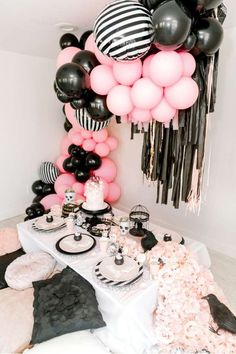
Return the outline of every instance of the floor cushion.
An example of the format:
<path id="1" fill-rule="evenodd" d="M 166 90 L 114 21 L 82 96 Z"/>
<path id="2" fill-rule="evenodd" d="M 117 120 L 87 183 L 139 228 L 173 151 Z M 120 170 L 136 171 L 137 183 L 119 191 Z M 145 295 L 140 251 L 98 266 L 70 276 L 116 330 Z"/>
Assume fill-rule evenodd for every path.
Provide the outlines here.
<path id="1" fill-rule="evenodd" d="M 21 245 L 18 236 L 17 230 L 13 228 L 3 228 L 1 229 L 0 230 L 0 256 L 5 255 L 3 254 L 11 253 L 21 248 Z"/>
<path id="2" fill-rule="evenodd" d="M 60 336 L 47 341 L 40 344 L 36 344 L 32 349 L 28 349 L 23 352 L 25 354 L 44 354 L 48 353 L 53 354 L 66 354 L 64 353 L 73 354 L 106 354 L 111 353 L 108 348 L 105 347 L 100 340 L 97 339 L 91 332 L 89 330 L 76 332 L 71 333 Z"/>
<path id="3" fill-rule="evenodd" d="M 19 291 L 9 288 L 7 288 L 0 291 L 0 322 L 1 326 L 0 335 L 0 354 L 15 353 L 18 348 L 24 344 L 28 344 L 31 338 L 33 325 L 33 288 L 29 288 L 23 291 Z"/>
<path id="4" fill-rule="evenodd" d="M 20 257 L 26 253 L 22 250 L 24 249 L 19 249 L 15 251 L 1 256 L 0 257 L 0 289 L 2 289 L 8 287 L 8 285 L 5 279 L 5 275 L 7 267 L 17 258 Z"/>
<path id="5" fill-rule="evenodd" d="M 40 280 L 47 279 L 51 273 L 52 273 L 56 263 L 55 259 L 50 255 L 44 252 L 36 252 L 32 253 L 28 253 L 18 258 L 10 264 L 7 268 L 5 275 L 5 279 L 8 285 L 12 288 L 18 290 L 22 290 L 32 286 L 32 282 Z"/>
<path id="6" fill-rule="evenodd" d="M 41 343 L 42 342 L 61 335 L 81 330 L 101 328 L 106 325 L 98 308 L 98 305 L 94 289 L 90 283 L 72 269 L 67 267 L 60 273 L 55 275 L 50 279 L 33 283 L 34 289 L 34 326 L 32 335 L 31 344 Z"/>

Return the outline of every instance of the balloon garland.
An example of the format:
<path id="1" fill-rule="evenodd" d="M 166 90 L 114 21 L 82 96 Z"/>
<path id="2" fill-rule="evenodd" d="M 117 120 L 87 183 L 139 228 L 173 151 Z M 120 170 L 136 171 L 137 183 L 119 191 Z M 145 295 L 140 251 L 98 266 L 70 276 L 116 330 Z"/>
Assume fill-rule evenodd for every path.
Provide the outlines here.
<path id="1" fill-rule="evenodd" d="M 122 120 L 131 123 L 131 133 L 144 132 L 142 159 L 142 170 L 147 179 L 157 182 L 157 202 L 168 203 L 170 191 L 174 207 L 178 208 L 181 200 L 193 207 L 200 201 L 204 166 L 204 158 L 208 118 L 209 113 L 213 112 L 216 98 L 216 92 L 219 49 L 223 39 L 223 25 L 226 15 L 226 7 L 218 0 L 134 0 L 116 0 L 105 7 L 97 17 L 93 31 L 86 31 L 79 40 L 72 34 L 64 34 L 60 40 L 61 51 L 57 60 L 57 70 L 54 87 L 58 100 L 64 103 L 63 110 L 65 117 L 64 129 L 69 133 L 63 140 L 61 150 L 62 154 L 58 159 L 56 164 L 61 173 L 55 182 L 55 193 L 47 187 L 51 194 L 43 197 L 42 203 L 46 209 L 57 202 L 61 202 L 65 187 L 75 187 L 80 199 L 83 189 L 83 184 L 91 174 L 97 175 L 111 186 L 107 189 L 107 201 L 117 200 L 121 191 L 113 181 L 116 175 L 116 168 L 112 160 L 106 157 L 118 143 L 113 137 L 109 137 L 105 128 L 109 123 L 113 115 Z M 29 210 L 30 217 L 37 213 Z M 38 194 L 37 201 L 43 196 Z"/>

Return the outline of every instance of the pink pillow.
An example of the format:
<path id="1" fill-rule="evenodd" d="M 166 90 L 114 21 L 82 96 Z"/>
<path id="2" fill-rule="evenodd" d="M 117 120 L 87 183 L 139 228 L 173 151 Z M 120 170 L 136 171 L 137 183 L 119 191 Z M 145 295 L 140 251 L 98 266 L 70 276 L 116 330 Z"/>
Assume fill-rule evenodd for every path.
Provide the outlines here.
<path id="1" fill-rule="evenodd" d="M 17 230 L 13 228 L 3 228 L 1 229 L 0 230 L 0 256 L 4 255 L 8 253 L 12 253 L 22 247 L 21 246 L 18 236 Z"/>
<path id="2" fill-rule="evenodd" d="M 33 315 L 33 287 L 22 291 L 17 291 L 11 288 L 7 288 L 0 291 L 0 322 L 1 326 L 0 343 L 0 353 L 17 353 L 18 348 L 29 343 L 31 339 L 32 332 L 34 320 Z"/>
<path id="3" fill-rule="evenodd" d="M 27 288 L 32 287 L 32 282 L 47 279 L 53 271 L 56 263 L 55 259 L 50 255 L 44 252 L 36 252 L 30 253 L 24 255 L 20 257 L 15 260 L 7 267 L 5 275 L 5 279 L 9 287 L 18 290 L 22 290 Z"/>

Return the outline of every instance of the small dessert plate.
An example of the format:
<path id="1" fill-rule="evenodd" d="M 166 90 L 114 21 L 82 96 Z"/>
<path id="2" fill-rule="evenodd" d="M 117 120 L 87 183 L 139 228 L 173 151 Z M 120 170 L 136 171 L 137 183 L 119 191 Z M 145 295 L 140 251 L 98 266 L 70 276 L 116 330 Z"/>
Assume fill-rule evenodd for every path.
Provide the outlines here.
<path id="1" fill-rule="evenodd" d="M 91 236 L 87 234 L 82 233 L 81 235 L 81 239 L 77 241 L 74 236 L 76 236 L 73 234 L 67 235 L 58 240 L 56 244 L 56 249 L 60 252 L 66 254 L 75 255 L 85 253 L 90 251 L 96 244 L 96 243 L 95 239 Z"/>
<path id="2" fill-rule="evenodd" d="M 104 283 L 108 285 L 122 286 L 129 285 L 135 282 L 142 277 L 143 273 L 143 267 L 135 260 L 127 256 L 124 256 L 124 263 L 121 265 L 117 265 L 115 262 L 115 256 L 110 257 L 106 257 L 96 265 L 95 269 L 95 273 L 98 279 Z"/>

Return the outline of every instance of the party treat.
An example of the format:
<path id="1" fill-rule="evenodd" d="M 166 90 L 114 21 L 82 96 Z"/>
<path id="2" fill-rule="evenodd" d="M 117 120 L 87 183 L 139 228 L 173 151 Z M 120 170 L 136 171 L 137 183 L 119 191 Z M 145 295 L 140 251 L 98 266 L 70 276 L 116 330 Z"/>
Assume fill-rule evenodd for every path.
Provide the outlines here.
<path id="1" fill-rule="evenodd" d="M 89 181 L 86 182 L 85 186 L 85 190 L 84 194 L 86 198 L 86 202 L 84 204 L 83 202 L 83 207 L 88 210 L 92 210 L 96 211 L 97 210 L 101 210 L 106 208 L 106 204 L 104 202 L 104 184 L 102 180 L 100 178 L 96 177 L 92 177 Z"/>

